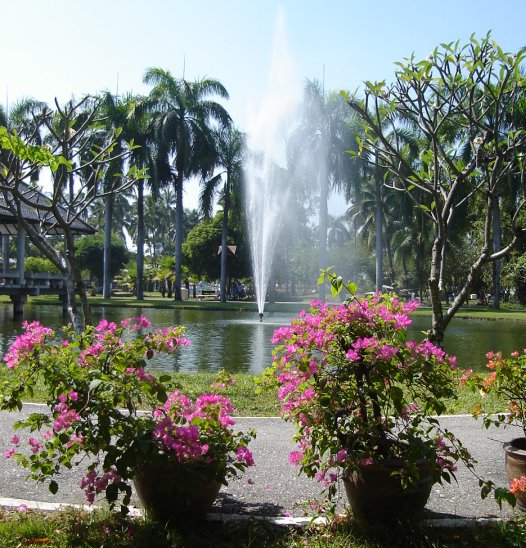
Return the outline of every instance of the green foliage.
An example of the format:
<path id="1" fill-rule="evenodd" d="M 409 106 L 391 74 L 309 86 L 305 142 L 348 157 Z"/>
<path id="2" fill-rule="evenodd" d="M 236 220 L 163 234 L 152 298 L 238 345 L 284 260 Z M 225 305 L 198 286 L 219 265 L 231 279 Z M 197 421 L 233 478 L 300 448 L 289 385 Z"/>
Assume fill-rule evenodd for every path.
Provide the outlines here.
<path id="1" fill-rule="evenodd" d="M 24 267 L 26 272 L 41 273 L 57 273 L 59 272 L 55 265 L 48 259 L 44 258 L 36 257 L 27 257 L 24 262 Z"/>
<path id="2" fill-rule="evenodd" d="M 220 275 L 220 258 L 218 251 L 221 241 L 221 232 L 222 228 L 220 215 L 216 215 L 213 219 L 207 219 L 203 220 L 194 228 L 189 233 L 183 245 L 183 254 L 185 263 L 190 271 L 199 278 L 210 280 L 218 279 Z"/>
<path id="3" fill-rule="evenodd" d="M 16 131 L 10 132 L 4 127 L 0 125 L 0 149 L 12 152 L 18 158 L 23 161 L 29 161 L 41 166 L 49 166 L 54 173 L 62 165 L 69 169 L 72 165 L 71 161 L 66 160 L 63 156 L 53 154 L 49 148 L 45 146 L 35 146 L 27 144 L 24 140 L 20 138 Z M 7 167 L 3 166 L 0 174 L 2 178 L 8 178 L 8 172 Z"/>
<path id="4" fill-rule="evenodd" d="M 78 265 L 81 270 L 86 270 L 101 283 L 103 278 L 104 248 L 104 238 L 102 234 L 93 234 L 79 239 L 76 248 L 75 255 Z M 116 238 L 113 238 L 111 248 L 110 276 L 112 279 L 127 262 L 129 255 L 124 243 Z"/>
<path id="5" fill-rule="evenodd" d="M 318 285 L 320 285 L 326 282 L 329 282 L 331 288 L 331 292 L 333 296 L 337 296 L 341 293 L 343 289 L 346 289 L 349 294 L 351 299 L 355 297 L 357 291 L 357 287 L 355 283 L 348 281 L 349 282 L 344 282 L 342 277 L 334 272 L 331 266 L 329 268 L 321 270 L 320 276 L 317 281 Z"/>
<path id="6" fill-rule="evenodd" d="M 222 222 L 222 213 L 218 212 L 212 219 L 204 219 L 190 231 L 183 245 L 184 260 L 189 272 L 196 277 L 207 280 L 216 280 L 220 278 L 220 259 L 219 248 L 221 244 Z M 232 223 L 230 232 L 229 245 L 236 245 L 236 255 L 228 253 L 228 276 L 238 278 L 244 278 L 251 275 L 248 245 L 244 233 L 236 223 Z"/>
<path id="7" fill-rule="evenodd" d="M 506 271 L 510 284 L 515 288 L 515 296 L 521 305 L 526 305 L 526 254 L 521 254 L 506 266 Z"/>

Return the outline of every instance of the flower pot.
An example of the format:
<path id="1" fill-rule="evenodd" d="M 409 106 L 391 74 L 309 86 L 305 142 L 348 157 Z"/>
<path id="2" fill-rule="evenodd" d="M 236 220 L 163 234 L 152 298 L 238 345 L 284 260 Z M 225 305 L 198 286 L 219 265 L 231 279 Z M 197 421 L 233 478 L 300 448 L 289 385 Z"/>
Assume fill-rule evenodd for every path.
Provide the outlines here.
<path id="1" fill-rule="evenodd" d="M 526 438 L 523 437 L 512 439 L 512 440 L 503 444 L 505 455 L 505 466 L 508 479 L 510 482 L 514 479 L 522 476 L 526 476 Z M 517 507 L 526 512 L 526 493 L 519 493 L 516 497 L 517 503 Z"/>
<path id="2" fill-rule="evenodd" d="M 202 519 L 212 506 L 221 488 L 221 483 L 215 479 L 216 468 L 212 463 L 213 471 L 207 471 L 202 468 L 191 470 L 184 466 L 174 459 L 166 458 L 155 458 L 151 462 L 143 463 L 137 467 L 134 483 L 138 496 L 148 516 L 157 522 L 179 524 Z"/>
<path id="3" fill-rule="evenodd" d="M 391 459 L 368 465 L 360 466 L 359 470 L 355 470 L 344 475 L 343 480 L 346 492 L 353 514 L 357 517 L 366 521 L 384 522 L 413 521 L 421 519 L 434 482 L 434 463 L 430 461 L 425 461 L 418 464 L 419 477 L 408 486 L 404 488 L 399 476 L 393 474 L 404 469 L 404 461 L 397 459 Z"/>

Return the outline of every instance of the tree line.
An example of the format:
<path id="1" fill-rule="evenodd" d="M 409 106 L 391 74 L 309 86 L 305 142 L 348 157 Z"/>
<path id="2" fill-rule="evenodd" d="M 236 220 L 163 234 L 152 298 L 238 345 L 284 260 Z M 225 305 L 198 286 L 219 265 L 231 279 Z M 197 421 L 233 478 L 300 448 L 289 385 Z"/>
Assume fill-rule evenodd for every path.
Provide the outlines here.
<path id="1" fill-rule="evenodd" d="M 293 296 L 299 286 L 311 286 L 321 268 L 331 266 L 364 289 L 403 288 L 431 302 L 433 308 L 432 339 L 440 343 L 449 322 L 471 293 L 490 295 L 496 308 L 512 286 L 518 299 L 525 300 L 524 227 L 525 78 L 523 72 L 524 49 L 512 54 L 504 52 L 488 35 L 479 40 L 474 36 L 466 43 L 442 44 L 424 61 L 411 57 L 398 64 L 391 82 L 365 82 L 363 91 L 353 94 L 340 90 L 327 92 L 317 80 L 305 81 L 301 114 L 284 139 L 285 165 L 275 166 L 281 188 L 290 188 L 288 208 L 279 228 L 272 281 Z M 143 96 L 105 93 L 51 108 L 38 100 L 26 99 L 0 114 L 3 127 L 0 190 L 14 196 L 13 204 L 26 200 L 22 185 L 38 186 L 43 168 L 50 168 L 52 184 L 49 207 L 66 233 L 72 219 L 82 217 L 104 233 L 103 296 L 111 296 L 111 243 L 125 227 L 136 248 L 133 266 L 128 266 L 138 299 L 144 299 L 144 282 L 157 278 L 173 278 L 174 298 L 180 300 L 184 278 L 220 279 L 221 299 L 225 301 L 228 276 L 247 279 L 251 276 L 244 205 L 243 172 L 259 151 L 248 150 L 247 137 L 235 124 L 224 105 L 229 93 L 217 79 L 184 80 L 161 68 L 149 68 L 143 77 L 151 92 Z M 28 227 L 28 236 L 54 264 L 80 284 L 71 241 L 55 254 Z M 199 211 L 184 210 L 184 190 L 191 184 L 200 184 Z M 332 218 L 328 207 L 332 193 L 344 202 L 344 215 Z M 228 246 L 236 245 L 236 256 L 228 255 Z M 323 285 L 319 297 L 325 298 Z"/>

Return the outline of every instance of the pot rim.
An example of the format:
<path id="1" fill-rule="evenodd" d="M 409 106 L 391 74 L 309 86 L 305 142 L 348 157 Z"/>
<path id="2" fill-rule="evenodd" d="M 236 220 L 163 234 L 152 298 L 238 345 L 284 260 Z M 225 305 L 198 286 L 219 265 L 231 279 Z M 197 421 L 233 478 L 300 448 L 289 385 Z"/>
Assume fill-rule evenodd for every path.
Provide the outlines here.
<path id="1" fill-rule="evenodd" d="M 507 442 L 503 442 L 503 448 L 506 453 L 511 453 L 518 454 L 526 456 L 526 437 L 522 436 L 514 438 Z M 524 450 L 517 446 L 519 444 L 524 446 Z"/>

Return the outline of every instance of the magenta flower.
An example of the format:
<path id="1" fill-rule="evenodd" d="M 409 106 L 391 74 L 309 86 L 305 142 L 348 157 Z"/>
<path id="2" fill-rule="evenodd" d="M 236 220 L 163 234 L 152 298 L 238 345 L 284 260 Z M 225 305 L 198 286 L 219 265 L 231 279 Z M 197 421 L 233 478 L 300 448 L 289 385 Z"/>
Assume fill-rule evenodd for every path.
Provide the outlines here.
<path id="1" fill-rule="evenodd" d="M 254 465 L 254 461 L 252 453 L 248 448 L 240 445 L 236 451 L 236 456 L 238 461 L 242 462 L 247 466 L 252 466 Z"/>
<path id="2" fill-rule="evenodd" d="M 290 464 L 297 466 L 297 465 L 301 464 L 303 458 L 303 454 L 299 451 L 294 451 L 290 452 L 289 457 L 288 459 Z"/>

